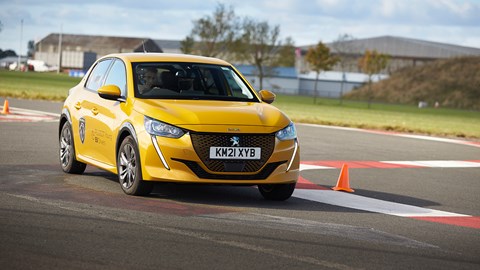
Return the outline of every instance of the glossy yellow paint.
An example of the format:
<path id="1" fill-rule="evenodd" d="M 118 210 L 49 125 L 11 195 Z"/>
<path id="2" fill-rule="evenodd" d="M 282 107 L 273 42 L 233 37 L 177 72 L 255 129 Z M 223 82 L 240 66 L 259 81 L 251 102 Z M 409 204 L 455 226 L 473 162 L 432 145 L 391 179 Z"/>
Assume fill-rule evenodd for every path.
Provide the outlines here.
<path id="1" fill-rule="evenodd" d="M 177 139 L 150 135 L 145 129 L 144 122 L 145 116 L 194 132 L 245 134 L 271 134 L 285 128 L 290 122 L 287 116 L 273 106 L 264 102 L 244 102 L 201 100 L 149 99 L 137 99 L 134 95 L 134 81 L 132 73 L 132 62 L 178 62 L 201 63 L 232 66 L 228 63 L 218 59 L 187 55 L 130 53 L 109 55 L 103 58 L 119 59 L 125 64 L 127 96 L 118 101 L 100 97 L 97 92 L 85 87 L 86 79 L 90 74 L 90 70 L 78 85 L 71 89 L 69 95 L 64 104 L 64 111 L 68 111 L 72 127 L 76 158 L 81 162 L 93 165 L 117 174 L 117 151 L 123 131 L 129 131 L 136 141 L 140 155 L 143 180 L 181 182 L 244 184 L 293 183 L 297 181 L 299 174 L 299 152 L 294 149 L 296 144 L 294 140 L 282 141 L 276 139 L 274 152 L 267 162 L 287 161 L 276 168 L 266 180 L 216 180 L 199 178 L 183 163 L 174 159 L 182 159 L 198 162 L 205 171 L 212 174 L 233 175 L 251 175 L 256 173 L 219 173 L 208 170 L 193 148 L 189 132 Z M 118 90 L 108 86 L 103 86 L 102 93 L 110 95 L 118 95 Z M 240 77 L 248 84 L 247 80 L 237 71 Z M 261 99 L 260 95 L 254 91 L 257 98 Z M 292 163 L 291 167 L 287 172 L 287 166 Z M 81 137 L 83 127 L 85 136 Z M 157 143 L 158 149 L 154 148 Z"/>
<path id="2" fill-rule="evenodd" d="M 281 164 L 266 180 L 216 180 L 199 178 L 184 164 L 178 161 L 168 159 L 171 157 L 198 162 L 203 169 L 212 174 L 221 174 L 210 171 L 202 162 L 193 149 L 190 137 L 187 134 L 178 140 L 174 139 L 155 137 L 160 147 L 162 152 L 168 161 L 170 171 L 163 166 L 159 166 L 161 162 L 154 148 L 146 146 L 141 156 L 144 157 L 143 161 L 143 169 L 142 173 L 145 178 L 150 180 L 159 181 L 185 182 L 206 183 L 250 184 L 269 184 L 292 183 L 297 181 L 299 174 L 299 151 L 295 154 L 294 161 L 295 165 L 288 172 L 286 171 L 288 163 Z M 277 140 L 274 153 L 270 158 L 268 163 L 292 159 L 294 145 L 290 142 L 281 142 Z M 237 175 L 240 173 L 227 173 L 223 172 L 222 175 Z M 241 173 L 245 175 L 252 175 L 256 173 Z M 145 133 L 140 136 L 149 135 Z M 145 138 L 145 142 L 149 138 Z"/>

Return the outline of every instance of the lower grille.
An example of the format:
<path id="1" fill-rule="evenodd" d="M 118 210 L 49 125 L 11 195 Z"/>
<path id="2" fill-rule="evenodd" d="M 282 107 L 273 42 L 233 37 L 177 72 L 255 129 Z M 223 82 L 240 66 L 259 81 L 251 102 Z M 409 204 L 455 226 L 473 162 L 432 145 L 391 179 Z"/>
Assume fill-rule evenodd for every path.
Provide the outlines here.
<path id="1" fill-rule="evenodd" d="M 271 163 L 267 164 L 259 173 L 251 175 L 242 175 L 228 174 L 230 175 L 222 174 L 212 174 L 205 171 L 197 162 L 172 158 L 172 160 L 184 163 L 193 172 L 200 178 L 204 179 L 223 180 L 262 180 L 268 178 L 273 171 L 279 166 L 287 162 L 288 161 L 283 161 Z"/>
<path id="2" fill-rule="evenodd" d="M 223 134 L 201 133 L 190 132 L 193 146 L 197 154 L 208 169 L 215 172 L 257 172 L 263 167 L 273 153 L 275 145 L 275 135 L 273 134 L 262 135 L 256 134 Z M 232 143 L 230 140 L 234 136 L 239 137 L 241 143 L 241 147 L 261 147 L 261 156 L 260 160 L 224 160 L 210 159 L 209 156 L 210 147 L 230 147 Z"/>

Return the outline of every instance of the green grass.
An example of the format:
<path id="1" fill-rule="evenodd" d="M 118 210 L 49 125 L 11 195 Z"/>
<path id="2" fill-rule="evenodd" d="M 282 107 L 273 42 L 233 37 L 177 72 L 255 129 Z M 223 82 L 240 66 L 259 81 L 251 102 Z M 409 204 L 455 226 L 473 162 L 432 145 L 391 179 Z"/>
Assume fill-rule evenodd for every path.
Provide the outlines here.
<path id="1" fill-rule="evenodd" d="M 339 100 L 329 99 L 317 99 L 317 104 L 313 104 L 313 97 L 278 95 L 274 105 L 281 109 L 296 122 L 310 123 L 393 131 L 435 135 L 439 136 L 469 138 L 480 139 L 480 112 L 441 108 L 437 109 L 431 108 L 419 109 L 415 106 L 384 104 L 373 103 L 369 110 L 366 103 L 346 100 L 340 105 Z M 64 100 L 68 93 L 68 90 L 79 82 L 81 78 L 71 78 L 64 74 L 25 72 L 27 73 L 0 70 L 0 97 L 13 97 L 35 99 Z"/>
<path id="2" fill-rule="evenodd" d="M 0 70 L 0 96 L 7 97 L 25 98 L 32 99 L 59 100 L 64 100 L 68 94 L 68 90 L 77 84 L 82 78 L 72 78 L 65 74 L 29 72 L 23 72 Z"/>
<path id="3" fill-rule="evenodd" d="M 310 123 L 371 129 L 424 134 L 451 137 L 474 138 L 480 138 L 480 112 L 440 108 L 439 109 L 429 108 L 420 109 L 414 106 L 385 104 L 372 104 L 369 110 L 366 103 L 344 100 L 341 106 L 339 100 L 325 99 L 317 99 L 317 104 L 313 104 L 313 97 L 291 96 L 286 96 L 278 95 L 274 105 L 281 109 L 286 113 L 296 122 Z"/>

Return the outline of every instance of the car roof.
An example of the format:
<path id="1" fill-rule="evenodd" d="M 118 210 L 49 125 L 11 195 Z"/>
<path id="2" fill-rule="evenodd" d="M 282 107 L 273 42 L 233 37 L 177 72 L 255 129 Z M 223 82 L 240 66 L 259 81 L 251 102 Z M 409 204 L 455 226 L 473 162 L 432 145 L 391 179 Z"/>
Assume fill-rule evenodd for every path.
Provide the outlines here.
<path id="1" fill-rule="evenodd" d="M 182 54 L 156 53 L 119 53 L 115 54 L 110 54 L 103 57 L 102 58 L 118 57 L 126 61 L 133 62 L 182 62 L 201 63 L 222 65 L 226 65 L 230 66 L 231 64 L 223 60 L 215 58 L 194 55 Z"/>

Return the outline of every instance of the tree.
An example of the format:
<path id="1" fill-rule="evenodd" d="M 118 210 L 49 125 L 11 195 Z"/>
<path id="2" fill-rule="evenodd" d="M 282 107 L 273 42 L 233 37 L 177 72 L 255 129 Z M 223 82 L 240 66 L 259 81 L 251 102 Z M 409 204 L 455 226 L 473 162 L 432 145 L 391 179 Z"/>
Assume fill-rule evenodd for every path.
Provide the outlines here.
<path id="1" fill-rule="evenodd" d="M 293 66 L 295 59 L 295 50 L 292 38 L 286 38 L 284 42 L 279 38 L 280 29 L 278 25 L 273 27 L 269 25 L 266 21 L 261 22 L 245 17 L 242 22 L 240 18 L 236 16 L 232 7 L 227 10 L 223 4 L 218 4 L 213 16 L 209 16 L 193 21 L 194 27 L 191 32 L 181 43 L 181 49 L 183 53 L 192 53 L 212 57 L 221 57 L 231 61 L 235 60 L 254 65 L 260 82 L 260 88 L 263 88 L 263 79 L 271 75 L 273 72 L 273 66 Z"/>
<path id="2" fill-rule="evenodd" d="M 371 106 L 372 95 L 371 88 L 372 78 L 374 74 L 377 74 L 381 71 L 386 68 L 388 63 L 389 57 L 388 55 L 379 53 L 375 50 L 371 51 L 370 50 L 366 50 L 363 57 L 359 59 L 358 65 L 361 70 L 368 75 L 368 108 L 372 107 Z"/>
<path id="3" fill-rule="evenodd" d="M 180 42 L 181 44 L 181 48 L 180 48 L 183 53 L 188 54 L 192 54 L 194 50 L 194 40 L 191 36 L 187 36 L 185 39 Z"/>
<path id="4" fill-rule="evenodd" d="M 278 55 L 277 60 L 275 64 L 277 66 L 290 67 L 295 66 L 295 47 L 293 39 L 291 37 L 287 37 L 283 43 L 280 47 L 278 51 Z"/>
<path id="5" fill-rule="evenodd" d="M 29 40 L 28 43 L 28 49 L 27 54 L 28 58 L 34 57 L 33 56 L 35 52 L 35 44 L 34 40 Z"/>
<path id="6" fill-rule="evenodd" d="M 232 7 L 228 9 L 222 4 L 218 4 L 217 8 L 212 16 L 206 16 L 200 19 L 193 21 L 194 26 L 190 34 L 182 43 L 182 52 L 187 53 L 197 53 L 209 57 L 216 57 L 220 55 L 226 55 L 235 39 L 238 26 L 238 21 L 236 16 Z"/>
<path id="7" fill-rule="evenodd" d="M 243 32 L 239 40 L 237 40 L 234 51 L 238 60 L 246 62 L 255 66 L 259 79 L 260 89 L 263 89 L 263 80 L 264 78 L 272 75 L 273 67 L 281 65 L 293 65 L 294 61 L 294 46 L 291 38 L 287 38 L 285 41 L 286 45 L 284 47 L 280 38 L 280 28 L 278 25 L 270 26 L 267 21 L 257 21 L 247 17 L 244 18 L 242 26 Z"/>
<path id="8" fill-rule="evenodd" d="M 12 56 L 16 57 L 18 55 L 14 52 L 16 51 L 10 50 L 2 51 L 0 48 L 0 59 L 3 58 L 7 57 Z"/>
<path id="9" fill-rule="evenodd" d="M 331 43 L 332 52 L 337 55 L 339 60 L 338 65 L 342 73 L 342 78 L 340 90 L 340 104 L 344 103 L 343 102 L 343 93 L 344 85 L 346 78 L 346 71 L 349 70 L 351 63 L 355 63 L 355 54 L 357 50 L 353 42 L 355 39 L 354 37 L 348 34 L 341 34 L 335 41 Z"/>
<path id="10" fill-rule="evenodd" d="M 307 52 L 305 59 L 310 65 L 312 70 L 316 72 L 316 78 L 314 86 L 314 104 L 316 103 L 317 93 L 317 85 L 320 73 L 323 71 L 327 71 L 332 69 L 334 65 L 338 62 L 338 57 L 332 56 L 328 47 L 320 41 L 315 47 L 311 47 Z"/>

